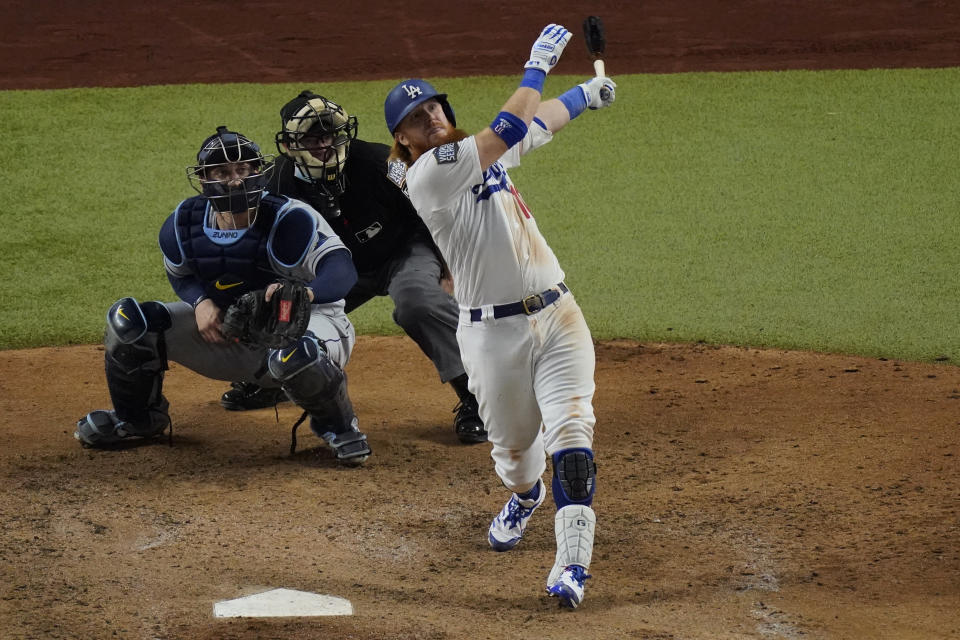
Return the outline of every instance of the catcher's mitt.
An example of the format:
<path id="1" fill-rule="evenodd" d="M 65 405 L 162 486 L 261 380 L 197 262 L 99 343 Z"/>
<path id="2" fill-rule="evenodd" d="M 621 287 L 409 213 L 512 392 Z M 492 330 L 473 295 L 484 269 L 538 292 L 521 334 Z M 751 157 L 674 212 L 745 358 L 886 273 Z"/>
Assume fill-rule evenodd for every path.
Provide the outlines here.
<path id="1" fill-rule="evenodd" d="M 311 302 L 306 287 L 301 283 L 289 281 L 281 281 L 281 287 L 275 290 L 269 301 L 265 299 L 265 290 L 256 290 L 242 295 L 226 310 L 220 331 L 229 339 L 254 345 L 277 349 L 283 348 L 298 340 L 306 332 L 310 317 Z"/>

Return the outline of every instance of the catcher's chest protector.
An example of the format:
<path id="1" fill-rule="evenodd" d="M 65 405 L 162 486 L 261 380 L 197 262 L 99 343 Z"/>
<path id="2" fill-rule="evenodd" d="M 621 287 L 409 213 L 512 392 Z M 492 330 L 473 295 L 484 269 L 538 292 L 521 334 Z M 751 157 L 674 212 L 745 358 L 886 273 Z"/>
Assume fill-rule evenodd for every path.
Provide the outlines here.
<path id="1" fill-rule="evenodd" d="M 249 286 L 241 287 L 244 291 L 263 287 L 275 279 L 267 251 L 268 235 L 277 211 L 286 201 L 271 196 L 263 197 L 257 215 L 257 224 L 248 230 L 237 240 L 231 244 L 216 244 L 204 233 L 204 223 L 207 212 L 207 201 L 199 196 L 189 199 L 181 205 L 176 219 L 179 243 L 187 265 L 199 278 L 207 282 L 213 282 L 225 274 L 230 274 L 244 280 Z"/>

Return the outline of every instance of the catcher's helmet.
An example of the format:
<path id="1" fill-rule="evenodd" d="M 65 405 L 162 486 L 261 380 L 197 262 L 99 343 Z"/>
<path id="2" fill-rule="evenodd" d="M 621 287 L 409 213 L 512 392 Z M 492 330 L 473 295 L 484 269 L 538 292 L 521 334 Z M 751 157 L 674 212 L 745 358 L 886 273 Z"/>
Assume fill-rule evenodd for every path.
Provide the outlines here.
<path id="1" fill-rule="evenodd" d="M 427 81 L 420 79 L 408 79 L 394 87 L 387 95 L 384 106 L 384 111 L 386 123 L 391 135 L 395 132 L 401 121 L 414 109 L 421 104 L 432 98 L 436 98 L 451 124 L 456 127 L 455 113 L 447 100 L 447 94 L 441 94 Z"/>
<path id="2" fill-rule="evenodd" d="M 194 189 L 209 200 L 217 211 L 239 213 L 257 208 L 265 190 L 272 164 L 261 153 L 258 145 L 242 134 L 228 130 L 226 126 L 219 126 L 214 134 L 205 139 L 197 155 L 197 164 L 187 168 L 187 176 Z M 215 168 L 244 162 L 246 173 L 239 173 L 231 180 L 215 177 Z M 239 179 L 240 185 L 234 183 Z"/>
<path id="3" fill-rule="evenodd" d="M 345 188 L 345 178 L 343 171 L 348 154 L 350 142 L 357 137 L 358 125 L 356 117 L 349 116 L 341 106 L 318 94 L 305 90 L 281 108 L 282 130 L 276 134 L 275 141 L 278 151 L 293 160 L 304 177 L 331 196 L 341 195 Z"/>

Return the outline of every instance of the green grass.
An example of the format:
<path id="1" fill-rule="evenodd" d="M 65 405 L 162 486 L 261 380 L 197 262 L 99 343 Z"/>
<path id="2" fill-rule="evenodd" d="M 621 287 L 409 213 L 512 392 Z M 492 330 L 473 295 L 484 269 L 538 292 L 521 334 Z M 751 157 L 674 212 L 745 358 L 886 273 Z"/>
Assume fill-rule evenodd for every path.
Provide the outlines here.
<path id="1" fill-rule="evenodd" d="M 564 268 L 597 338 L 629 337 L 645 341 L 687 341 L 803 349 L 920 360 L 960 359 L 957 188 L 953 177 L 958 136 L 952 124 L 960 93 L 960 69 L 645 75 L 618 77 L 618 101 L 611 109 L 583 115 L 511 173 Z M 181 86 L 55 91 L 13 91 L 0 93 L 0 180 L 7 205 L 0 214 L 0 349 L 99 341 L 105 311 L 116 298 L 172 299 L 155 241 L 160 224 L 180 200 L 192 194 L 184 173 L 202 139 L 221 123 L 248 134 L 270 153 L 282 103 L 308 87 L 340 100 L 360 121 L 360 137 L 388 143 L 381 104 L 393 81 L 337 84 Z M 472 132 L 487 124 L 516 85 L 516 78 L 436 79 L 437 88 L 449 92 L 461 126 Z M 387 300 L 375 300 L 352 314 L 359 333 L 395 334 Z M 569 76 L 549 77 L 546 93 L 552 96 L 580 80 Z"/>

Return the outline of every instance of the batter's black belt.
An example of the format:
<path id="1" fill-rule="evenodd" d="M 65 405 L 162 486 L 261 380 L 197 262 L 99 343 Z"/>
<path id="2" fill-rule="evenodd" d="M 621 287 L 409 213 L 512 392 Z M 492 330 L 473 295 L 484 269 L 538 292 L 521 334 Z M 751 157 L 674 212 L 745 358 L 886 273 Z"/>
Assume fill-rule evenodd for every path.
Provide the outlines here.
<path id="1" fill-rule="evenodd" d="M 496 319 L 520 314 L 531 315 L 538 313 L 544 308 L 555 302 L 565 293 L 570 291 L 562 281 L 555 289 L 549 289 L 540 293 L 529 296 L 517 302 L 493 306 L 493 317 Z M 483 310 L 479 308 L 471 308 L 470 313 L 471 322 L 477 322 L 481 320 Z"/>

